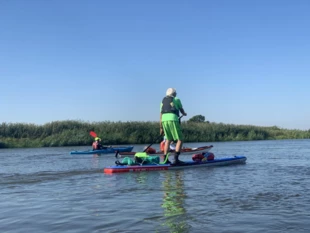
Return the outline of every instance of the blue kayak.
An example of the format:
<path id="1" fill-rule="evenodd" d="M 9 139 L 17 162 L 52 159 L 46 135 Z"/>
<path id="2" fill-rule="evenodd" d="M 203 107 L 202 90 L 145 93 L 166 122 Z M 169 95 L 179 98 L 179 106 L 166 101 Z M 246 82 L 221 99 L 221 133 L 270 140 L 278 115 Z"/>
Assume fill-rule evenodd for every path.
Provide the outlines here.
<path id="1" fill-rule="evenodd" d="M 130 152 L 132 151 L 134 146 L 129 146 L 125 147 L 109 147 L 105 149 L 97 150 L 80 151 L 71 151 L 70 154 L 101 154 L 116 153 L 116 151 L 123 152 Z"/>
<path id="2" fill-rule="evenodd" d="M 232 156 L 234 157 L 221 158 L 217 158 L 213 160 L 200 162 L 190 161 L 186 161 L 183 163 L 179 165 L 162 164 L 146 165 L 119 165 L 109 166 L 104 168 L 104 173 L 110 174 L 113 173 L 135 172 L 148 171 L 157 171 L 177 169 L 192 168 L 204 167 L 211 166 L 224 166 L 236 164 L 242 164 L 246 163 L 247 158 L 244 156 Z"/>

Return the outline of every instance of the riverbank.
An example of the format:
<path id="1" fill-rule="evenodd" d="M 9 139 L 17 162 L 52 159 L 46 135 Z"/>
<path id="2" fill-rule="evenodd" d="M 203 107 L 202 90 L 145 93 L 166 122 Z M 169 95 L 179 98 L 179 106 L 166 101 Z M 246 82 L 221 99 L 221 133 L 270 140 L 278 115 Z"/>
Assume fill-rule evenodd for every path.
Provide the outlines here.
<path id="1" fill-rule="evenodd" d="M 48 147 L 75 146 L 86 146 L 91 145 L 93 139 L 89 134 L 90 131 L 94 131 L 101 137 L 103 144 L 108 145 L 144 144 L 155 143 L 159 143 L 161 139 L 159 137 L 159 122 L 112 122 L 108 121 L 102 122 L 95 122 L 69 121 L 57 121 L 41 125 L 22 123 L 2 123 L 0 126 L 0 148 L 25 148 Z M 234 141 L 269 140 L 288 139 L 310 139 L 310 130 L 296 130 L 282 129 L 275 126 L 269 127 L 264 127 L 248 125 L 238 125 L 218 123 L 200 122 L 201 123 L 183 121 L 182 128 L 184 135 L 184 142 L 211 142 Z"/>

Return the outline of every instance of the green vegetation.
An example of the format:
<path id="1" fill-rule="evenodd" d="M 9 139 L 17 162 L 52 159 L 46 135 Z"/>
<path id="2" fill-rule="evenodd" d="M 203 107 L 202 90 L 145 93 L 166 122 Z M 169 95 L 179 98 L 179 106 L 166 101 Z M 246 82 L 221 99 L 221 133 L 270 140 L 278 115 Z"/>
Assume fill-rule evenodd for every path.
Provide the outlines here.
<path id="1" fill-rule="evenodd" d="M 201 115 L 197 115 L 192 117 L 187 121 L 191 122 L 195 122 L 197 123 L 201 122 L 205 122 L 205 117 Z"/>
<path id="2" fill-rule="evenodd" d="M 155 143 L 160 143 L 159 134 L 159 122 L 112 122 L 108 121 L 102 122 L 93 122 L 93 123 L 78 121 L 57 121 L 41 125 L 21 123 L 4 123 L 0 124 L 0 148 L 33 147 L 47 147 L 91 145 L 93 138 L 88 134 L 91 130 L 95 131 L 102 139 L 103 144 L 108 145 L 131 144 L 146 144 L 154 142 L 155 139 L 159 139 Z M 186 142 L 204 142 L 227 141 L 267 140 L 276 139 L 310 139 L 310 131 L 281 129 L 275 126 L 269 127 L 262 127 L 247 125 L 237 125 L 218 123 L 201 122 L 202 117 L 198 117 L 199 121 L 182 121 L 182 128 Z"/>

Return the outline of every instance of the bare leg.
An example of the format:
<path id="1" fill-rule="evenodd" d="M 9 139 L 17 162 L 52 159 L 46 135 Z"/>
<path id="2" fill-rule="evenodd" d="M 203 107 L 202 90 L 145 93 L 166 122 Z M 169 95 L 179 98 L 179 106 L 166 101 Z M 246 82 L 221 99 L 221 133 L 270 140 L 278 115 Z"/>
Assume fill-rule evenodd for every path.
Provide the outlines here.
<path id="1" fill-rule="evenodd" d="M 178 140 L 176 146 L 176 150 L 174 151 L 179 152 L 180 152 L 182 148 L 182 143 L 184 143 L 180 140 Z"/>
<path id="2" fill-rule="evenodd" d="M 166 158 L 167 153 L 168 154 L 170 147 L 171 140 L 166 140 L 165 145 L 164 153 L 164 157 L 163 159 L 165 162 Z"/>
<path id="3" fill-rule="evenodd" d="M 171 150 L 169 149 L 170 147 L 171 140 L 166 140 L 164 149 L 164 153 L 165 155 Z"/>

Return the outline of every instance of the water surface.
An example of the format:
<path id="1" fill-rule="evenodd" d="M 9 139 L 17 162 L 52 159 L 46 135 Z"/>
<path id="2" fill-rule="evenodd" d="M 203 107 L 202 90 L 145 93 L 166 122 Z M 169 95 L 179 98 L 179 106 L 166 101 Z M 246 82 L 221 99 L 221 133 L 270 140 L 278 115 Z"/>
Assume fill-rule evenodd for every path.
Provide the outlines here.
<path id="1" fill-rule="evenodd" d="M 114 164 L 114 155 L 69 155 L 71 150 L 86 150 L 90 147 L 75 147 L 20 149 L 0 149 L 0 220 L 1 232 L 7 233 L 42 232 L 75 232 L 204 232 L 295 232 L 310 232 L 310 167 L 310 140 L 280 140 L 274 141 L 230 142 L 208 143 L 187 143 L 186 146 L 193 147 L 214 144 L 212 151 L 218 158 L 233 155 L 245 155 L 248 159 L 246 164 L 221 167 L 207 167 L 196 169 L 145 172 L 121 174 L 103 174 L 103 167 Z M 145 145 L 135 145 L 134 150 L 141 151 Z M 190 159 L 191 156 L 180 155 L 181 159 Z M 153 145 L 157 150 L 160 145 Z"/>

